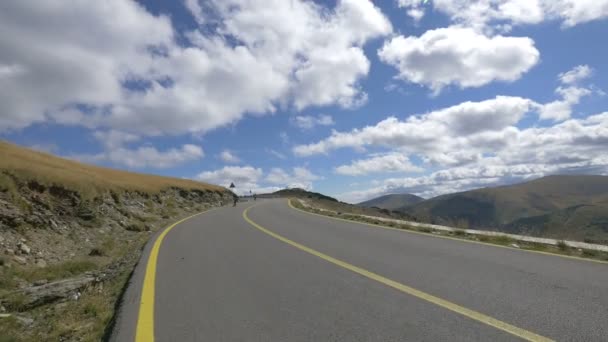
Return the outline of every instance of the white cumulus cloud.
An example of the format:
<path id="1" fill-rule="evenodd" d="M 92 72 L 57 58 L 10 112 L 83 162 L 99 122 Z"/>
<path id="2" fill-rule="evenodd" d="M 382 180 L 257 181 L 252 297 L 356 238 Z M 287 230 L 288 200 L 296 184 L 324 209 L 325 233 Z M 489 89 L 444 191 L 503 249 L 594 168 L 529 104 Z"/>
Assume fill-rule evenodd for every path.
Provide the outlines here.
<path id="1" fill-rule="evenodd" d="M 120 103 L 123 95 L 122 82 L 136 75 L 147 74 L 153 79 L 155 75 L 153 71 L 154 58 L 146 49 L 171 44 L 173 37 L 173 30 L 169 19 L 164 16 L 153 16 L 134 1 L 72 1 L 50 0 L 45 2 L 13 1 L 2 2 L 0 13 L 0 70 L 4 70 L 0 78 L 0 129 L 16 129 L 25 127 L 33 123 L 47 121 L 53 112 L 61 111 L 75 104 L 85 104 L 96 106 Z"/>
<path id="2" fill-rule="evenodd" d="M 292 121 L 294 125 L 301 129 L 306 130 L 311 129 L 317 126 L 330 126 L 335 124 L 332 117 L 328 115 L 322 114 L 318 116 L 309 116 L 305 115 L 295 116 Z"/>
<path id="3" fill-rule="evenodd" d="M 141 146 L 136 148 L 118 147 L 110 149 L 98 154 L 88 155 L 73 155 L 68 157 L 86 162 L 100 163 L 98 162 L 109 162 L 113 164 L 135 169 L 142 168 L 171 168 L 187 162 L 199 160 L 204 157 L 204 150 L 199 146 L 190 144 L 186 144 L 178 148 L 171 148 L 163 151 L 151 146 Z"/>
<path id="4" fill-rule="evenodd" d="M 524 115 L 537 107 L 534 101 L 518 97 L 499 96 L 494 99 L 478 102 L 467 102 L 423 115 L 413 116 L 401 121 L 394 117 L 390 117 L 372 126 L 367 126 L 361 129 L 355 129 L 349 132 L 339 132 L 335 131 L 327 138 L 312 144 L 295 146 L 293 150 L 297 156 L 308 156 L 316 154 L 325 154 L 333 150 L 341 148 L 360 148 L 368 146 L 376 146 L 394 148 L 398 148 L 411 153 L 424 153 L 438 160 L 450 147 L 458 143 L 463 144 L 475 140 L 479 143 L 492 144 L 492 135 L 501 134 L 504 130 L 518 122 Z M 452 153 L 452 157 L 459 155 L 470 159 L 470 154 Z M 474 146 L 470 146 L 469 151 L 475 151 Z"/>
<path id="5" fill-rule="evenodd" d="M 410 82 L 427 86 L 437 93 L 443 88 L 450 85 L 455 85 L 462 88 L 480 87 L 494 81 L 515 81 L 532 68 L 539 61 L 540 52 L 535 48 L 533 39 L 525 37 L 486 36 L 470 28 L 452 26 L 427 31 L 419 37 L 412 36 L 408 37 L 397 36 L 386 42 L 377 53 L 382 61 L 395 67 L 399 71 L 398 78 Z"/>
<path id="6" fill-rule="evenodd" d="M 301 188 L 309 190 L 313 189 L 313 182 L 322 178 L 314 174 L 305 167 L 295 167 L 290 171 L 286 171 L 281 168 L 272 168 L 266 175 L 262 169 L 249 166 L 226 166 L 221 169 L 202 172 L 193 178 L 203 181 L 228 187 L 232 182 L 236 187 L 232 190 L 241 195 L 248 195 L 251 193 L 267 193 L 276 191 L 285 188 Z"/>
<path id="7" fill-rule="evenodd" d="M 593 71 L 588 65 L 578 65 L 571 70 L 567 72 L 561 73 L 558 76 L 559 80 L 564 84 L 570 85 L 575 84 L 590 77 Z"/>
<path id="8" fill-rule="evenodd" d="M 335 173 L 343 175 L 355 176 L 366 175 L 376 173 L 403 173 L 422 172 L 423 169 L 413 164 L 406 155 L 399 153 L 387 153 L 389 154 L 374 155 L 366 159 L 357 160 L 348 165 L 342 165 L 335 168 Z"/>
<path id="9" fill-rule="evenodd" d="M 233 182 L 237 188 L 242 190 L 246 189 L 247 191 L 251 188 L 257 187 L 257 182 L 263 175 L 262 169 L 249 166 L 245 166 L 241 167 L 237 166 L 226 166 L 224 168 L 212 171 L 207 171 L 199 173 L 195 178 L 209 183 L 221 185 L 227 187 Z"/>
<path id="10" fill-rule="evenodd" d="M 188 32 L 177 32 L 168 16 L 152 14 L 134 0 L 80 1 L 47 0 L 43 2 L 9 1 L 0 6 L 0 130 L 23 128 L 38 122 L 54 122 L 67 125 L 79 125 L 94 129 L 123 131 L 140 135 L 174 135 L 188 133 L 203 133 L 238 121 L 246 114 L 261 115 L 275 112 L 280 107 L 294 107 L 299 110 L 309 106 L 338 105 L 344 107 L 358 106 L 365 101 L 366 95 L 358 84 L 369 73 L 369 62 L 362 48 L 369 40 L 389 34 L 392 30 L 391 23 L 370 0 L 342 0 L 332 9 L 309 1 L 256 1 L 234 0 L 185 1 L 185 6 L 203 26 Z"/>
<path id="11" fill-rule="evenodd" d="M 232 152 L 228 150 L 225 150 L 221 152 L 219 156 L 221 160 L 227 163 L 239 163 L 241 159 Z"/>
<path id="12" fill-rule="evenodd" d="M 415 19 L 424 15 L 425 10 L 431 6 L 436 10 L 448 16 L 455 24 L 474 28 L 480 31 L 509 31 L 513 26 L 537 24 L 547 20 L 560 20 L 564 27 L 571 27 L 580 24 L 608 17 L 608 0 L 433 0 L 423 7 L 419 1 L 411 0 L 399 0 L 399 6 L 406 9 L 409 14 Z"/>
<path id="13" fill-rule="evenodd" d="M 312 190 L 313 186 L 313 181 L 321 179 L 323 178 L 317 175 L 316 175 L 306 168 L 302 167 L 294 167 L 291 173 L 286 171 L 281 168 L 273 168 L 266 177 L 265 179 L 268 183 L 282 186 L 280 187 L 296 188 L 300 188 L 308 190 Z"/>
<path id="14" fill-rule="evenodd" d="M 479 157 L 454 165 L 445 162 L 441 169 L 430 174 L 414 177 L 394 177 L 383 180 L 375 186 L 342 194 L 338 197 L 346 201 L 356 202 L 389 193 L 402 192 L 412 193 L 425 197 L 429 197 L 491 185 L 506 184 L 552 174 L 574 173 L 579 174 L 608 174 L 608 158 L 605 152 L 608 141 L 608 113 L 601 113 L 581 119 L 570 119 L 552 126 L 523 128 L 508 127 L 499 132 L 489 132 L 445 143 L 444 156 L 469 150 L 477 151 Z M 432 154 L 422 154 L 428 158 L 432 158 Z"/>
<path id="15" fill-rule="evenodd" d="M 592 75 L 593 70 L 588 65 L 580 65 L 567 72 L 560 73 L 558 77 L 560 81 L 564 86 L 561 86 L 556 89 L 556 93 L 560 95 L 562 99 L 548 103 L 542 106 L 540 110 L 540 118 L 544 120 L 562 121 L 569 118 L 572 113 L 572 107 L 578 104 L 583 97 L 591 95 L 593 91 L 589 88 L 582 87 L 578 84 Z"/>

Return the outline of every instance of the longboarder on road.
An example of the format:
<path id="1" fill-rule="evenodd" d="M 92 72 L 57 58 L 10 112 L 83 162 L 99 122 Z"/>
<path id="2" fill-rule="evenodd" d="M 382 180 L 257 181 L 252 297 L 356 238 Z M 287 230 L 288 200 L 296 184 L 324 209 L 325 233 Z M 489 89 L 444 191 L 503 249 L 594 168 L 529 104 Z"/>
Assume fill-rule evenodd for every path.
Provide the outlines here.
<path id="1" fill-rule="evenodd" d="M 233 194 L 233 207 L 235 207 L 238 201 L 238 196 L 235 194 Z"/>

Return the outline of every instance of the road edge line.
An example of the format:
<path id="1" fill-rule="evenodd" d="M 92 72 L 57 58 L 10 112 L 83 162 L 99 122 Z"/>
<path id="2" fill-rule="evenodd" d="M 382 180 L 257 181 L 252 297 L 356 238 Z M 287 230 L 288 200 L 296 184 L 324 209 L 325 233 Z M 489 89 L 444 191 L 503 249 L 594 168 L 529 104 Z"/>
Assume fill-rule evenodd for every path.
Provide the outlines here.
<path id="1" fill-rule="evenodd" d="M 324 215 L 310 212 L 296 207 L 291 203 L 291 199 L 288 199 L 288 205 L 293 209 L 304 213 L 321 217 L 345 222 L 352 223 L 401 232 L 414 234 L 437 238 L 482 245 L 501 248 L 538 254 L 559 257 L 569 259 L 596 263 L 608 265 L 608 261 L 599 260 L 595 259 L 583 258 L 575 256 L 565 255 L 555 253 L 525 249 L 511 247 L 502 245 L 464 239 L 460 239 L 455 237 L 439 235 L 435 234 L 391 227 L 375 224 L 351 220 Z"/>
<path id="2" fill-rule="evenodd" d="M 168 226 L 158 235 L 153 244 L 146 262 L 145 272 L 140 299 L 135 337 L 135 342 L 154 342 L 154 315 L 155 293 L 156 266 L 161 245 L 166 235 L 174 228 L 178 225 L 190 219 L 208 212 L 219 209 L 217 208 L 212 208 L 184 218 Z"/>
<path id="3" fill-rule="evenodd" d="M 252 226 L 262 232 L 276 239 L 300 250 L 355 273 L 412 296 L 418 298 L 479 322 L 531 342 L 552 342 L 553 340 L 507 323 L 476 311 L 459 305 L 406 285 L 333 257 L 301 244 L 289 239 L 266 228 L 258 224 L 249 218 L 247 211 L 257 205 L 252 205 L 243 211 L 243 218 Z"/>

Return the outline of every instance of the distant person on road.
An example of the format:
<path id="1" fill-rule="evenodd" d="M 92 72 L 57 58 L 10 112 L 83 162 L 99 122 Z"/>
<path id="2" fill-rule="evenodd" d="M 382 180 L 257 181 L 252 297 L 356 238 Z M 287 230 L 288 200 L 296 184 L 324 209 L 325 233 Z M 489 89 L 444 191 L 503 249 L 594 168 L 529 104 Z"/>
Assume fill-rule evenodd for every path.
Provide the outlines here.
<path id="1" fill-rule="evenodd" d="M 233 194 L 233 207 L 235 207 L 238 201 L 238 196 L 235 194 Z"/>
<path id="2" fill-rule="evenodd" d="M 253 196 L 255 202 L 257 199 L 257 194 L 254 193 Z"/>

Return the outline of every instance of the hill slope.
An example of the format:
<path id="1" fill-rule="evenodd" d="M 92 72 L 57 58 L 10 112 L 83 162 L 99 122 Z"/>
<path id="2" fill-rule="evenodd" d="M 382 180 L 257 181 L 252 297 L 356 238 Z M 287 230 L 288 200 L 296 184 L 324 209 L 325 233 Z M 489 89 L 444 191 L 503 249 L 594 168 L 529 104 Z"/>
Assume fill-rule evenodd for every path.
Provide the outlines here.
<path id="1" fill-rule="evenodd" d="M 83 164 L 0 141 L 0 307 L 11 314 L 35 322 L 27 325 L 11 324 L 12 320 L 0 319 L 0 331 L 7 340 L 35 341 L 44 336 L 49 340 L 101 340 L 124 284 L 138 259 L 143 245 L 150 237 L 152 232 L 181 217 L 230 202 L 233 194 L 224 188 L 194 181 L 127 172 Z M 76 292 L 81 296 L 78 301 L 70 300 Z M 82 315 L 86 310 L 93 311 L 96 315 Z"/>
<path id="2" fill-rule="evenodd" d="M 557 238 L 586 239 L 599 242 L 608 240 L 608 228 L 607 224 L 608 210 L 608 176 L 550 176 L 516 185 L 482 189 L 440 196 L 401 210 L 423 221 L 474 228 L 497 229 L 517 233 L 525 233 L 534 235 L 551 236 Z"/>
<path id="3" fill-rule="evenodd" d="M 317 208 L 338 212 L 345 214 L 350 214 L 376 216 L 390 218 L 411 220 L 412 217 L 400 211 L 394 211 L 372 207 L 365 207 L 342 202 L 332 197 L 298 188 L 288 189 L 280 190 L 270 194 L 263 194 L 258 196 L 262 198 L 275 198 L 279 197 L 286 198 L 297 198 L 301 199 Z"/>
<path id="4" fill-rule="evenodd" d="M 402 208 L 424 201 L 422 197 L 410 194 L 389 194 L 363 202 L 357 204 L 358 206 L 369 207 L 375 207 L 383 209 L 394 210 Z"/>
<path id="5" fill-rule="evenodd" d="M 300 188 L 293 188 L 287 189 L 280 190 L 270 194 L 263 194 L 258 196 L 262 198 L 281 197 L 290 198 L 288 197 L 303 198 L 307 198 L 311 199 L 324 200 L 334 202 L 338 202 L 338 200 L 332 197 L 327 196 L 320 193 L 308 191 Z"/>
<path id="6" fill-rule="evenodd" d="M 223 187 L 190 180 L 129 172 L 113 169 L 94 166 L 58 157 L 48 154 L 17 146 L 0 140 L 0 170 L 4 175 L 9 174 L 24 181 L 32 180 L 42 184 L 57 184 L 79 192 L 84 195 L 94 196 L 105 191 L 139 191 L 147 193 L 158 192 L 172 187 L 176 188 L 206 191 L 227 191 Z"/>

